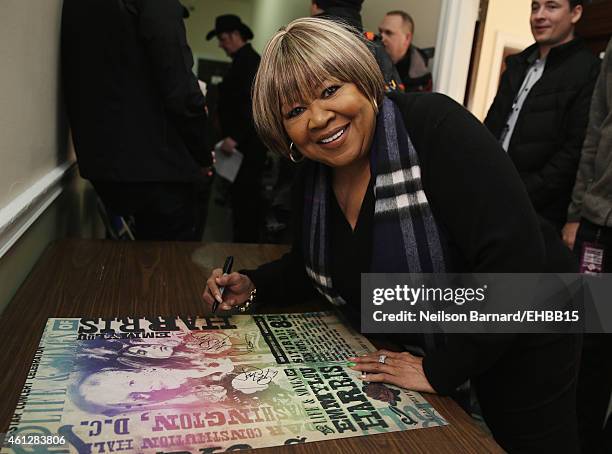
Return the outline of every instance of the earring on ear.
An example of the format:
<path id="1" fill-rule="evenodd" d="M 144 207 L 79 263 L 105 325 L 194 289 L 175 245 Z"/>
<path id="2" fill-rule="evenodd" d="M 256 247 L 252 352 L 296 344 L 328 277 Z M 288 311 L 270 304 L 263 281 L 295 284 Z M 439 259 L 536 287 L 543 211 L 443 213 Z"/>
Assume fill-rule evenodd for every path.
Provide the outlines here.
<path id="1" fill-rule="evenodd" d="M 289 148 L 289 156 L 290 160 L 294 163 L 298 163 L 300 162 L 304 159 L 304 155 L 299 152 L 295 147 L 293 142 L 291 142 Z"/>

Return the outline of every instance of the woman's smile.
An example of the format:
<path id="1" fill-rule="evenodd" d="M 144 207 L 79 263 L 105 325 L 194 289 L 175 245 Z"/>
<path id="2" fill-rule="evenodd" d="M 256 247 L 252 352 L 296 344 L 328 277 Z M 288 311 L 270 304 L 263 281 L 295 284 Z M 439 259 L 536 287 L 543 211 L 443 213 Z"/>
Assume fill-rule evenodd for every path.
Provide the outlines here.
<path id="1" fill-rule="evenodd" d="M 325 148 L 336 148 L 342 145 L 346 140 L 349 128 L 350 128 L 350 122 L 343 126 L 338 128 L 327 134 L 323 134 L 321 139 L 316 142 L 320 145 Z"/>

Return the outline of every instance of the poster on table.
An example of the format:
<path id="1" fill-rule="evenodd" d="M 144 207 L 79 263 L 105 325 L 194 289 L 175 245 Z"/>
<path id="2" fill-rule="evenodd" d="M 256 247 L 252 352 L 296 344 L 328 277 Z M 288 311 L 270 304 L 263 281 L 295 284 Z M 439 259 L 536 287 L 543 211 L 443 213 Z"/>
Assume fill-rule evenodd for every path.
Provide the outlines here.
<path id="1" fill-rule="evenodd" d="M 132 319 L 49 319 L 30 369 L 7 433 L 2 453 L 40 452 L 71 453 L 135 452 L 142 453 L 207 453 L 292 444 L 439 426 L 448 424 L 421 395 L 388 385 L 362 382 L 357 373 L 347 367 L 346 358 L 375 350 L 367 340 L 344 324 L 331 311 L 301 314 L 209 316 L 205 317 L 164 317 Z"/>

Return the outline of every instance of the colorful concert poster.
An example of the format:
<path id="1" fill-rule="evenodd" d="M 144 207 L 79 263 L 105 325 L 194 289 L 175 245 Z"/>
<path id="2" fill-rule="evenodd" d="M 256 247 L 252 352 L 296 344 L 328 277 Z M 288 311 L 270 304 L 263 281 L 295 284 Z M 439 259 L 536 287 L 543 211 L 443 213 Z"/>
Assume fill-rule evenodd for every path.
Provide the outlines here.
<path id="1" fill-rule="evenodd" d="M 208 317 L 164 317 L 132 319 L 49 319 L 7 433 L 1 453 L 97 453 L 126 452 L 163 454 L 210 453 L 300 443 L 438 426 L 448 424 L 421 395 L 387 385 L 361 382 L 357 373 L 346 367 L 346 358 L 375 350 L 366 339 L 345 325 L 331 311 L 301 314 L 212 316 Z"/>

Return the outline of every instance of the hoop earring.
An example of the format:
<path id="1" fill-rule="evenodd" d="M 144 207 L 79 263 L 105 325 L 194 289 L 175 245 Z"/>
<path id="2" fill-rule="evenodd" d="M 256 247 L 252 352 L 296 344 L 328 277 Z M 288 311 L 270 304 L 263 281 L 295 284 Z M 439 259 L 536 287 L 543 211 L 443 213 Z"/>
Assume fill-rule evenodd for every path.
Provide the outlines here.
<path id="1" fill-rule="evenodd" d="M 295 147 L 293 142 L 290 143 L 289 152 L 289 158 L 292 162 L 297 164 L 298 163 L 304 160 L 304 155 L 299 152 Z"/>

